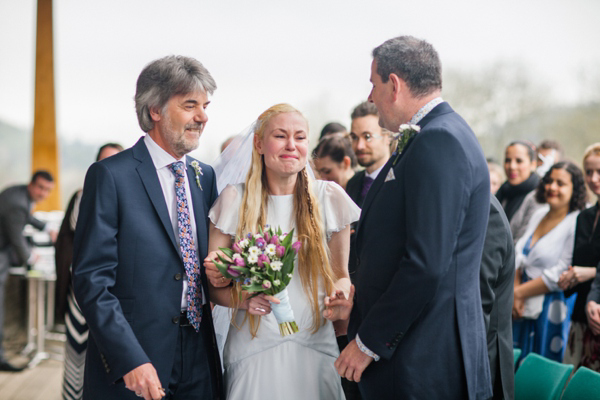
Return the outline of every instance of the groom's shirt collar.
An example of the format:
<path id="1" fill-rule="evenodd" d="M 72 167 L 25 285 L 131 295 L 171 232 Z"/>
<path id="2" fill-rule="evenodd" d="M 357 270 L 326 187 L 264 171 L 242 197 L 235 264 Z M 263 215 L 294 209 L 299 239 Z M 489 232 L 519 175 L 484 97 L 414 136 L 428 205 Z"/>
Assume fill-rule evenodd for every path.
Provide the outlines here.
<path id="1" fill-rule="evenodd" d="M 186 166 L 186 158 L 185 154 L 181 159 L 178 160 L 168 153 L 162 148 L 151 138 L 149 134 L 145 134 L 144 141 L 149 152 L 156 169 L 160 169 L 178 161 L 182 161 Z"/>
<path id="2" fill-rule="evenodd" d="M 417 112 L 410 120 L 408 123 L 410 125 L 416 125 L 434 108 L 438 105 L 444 101 L 441 97 L 437 97 L 432 100 L 426 104 L 420 109 Z"/>

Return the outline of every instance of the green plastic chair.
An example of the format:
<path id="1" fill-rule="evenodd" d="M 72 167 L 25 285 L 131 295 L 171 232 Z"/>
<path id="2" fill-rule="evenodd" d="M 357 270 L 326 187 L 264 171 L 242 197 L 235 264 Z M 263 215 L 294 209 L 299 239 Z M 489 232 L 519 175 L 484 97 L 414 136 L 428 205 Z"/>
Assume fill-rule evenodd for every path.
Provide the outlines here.
<path id="1" fill-rule="evenodd" d="M 580 367 L 575 373 L 567 386 L 563 395 L 562 400 L 600 400 L 600 374 L 585 367 Z"/>
<path id="2" fill-rule="evenodd" d="M 574 367 L 571 365 L 559 363 L 545 358 L 535 353 L 529 353 L 518 368 L 515 377 L 515 400 L 559 400 L 566 383 Z"/>
<path id="3" fill-rule="evenodd" d="M 517 348 L 513 348 L 514 361 L 514 365 L 516 368 L 517 362 L 522 352 L 522 350 Z"/>

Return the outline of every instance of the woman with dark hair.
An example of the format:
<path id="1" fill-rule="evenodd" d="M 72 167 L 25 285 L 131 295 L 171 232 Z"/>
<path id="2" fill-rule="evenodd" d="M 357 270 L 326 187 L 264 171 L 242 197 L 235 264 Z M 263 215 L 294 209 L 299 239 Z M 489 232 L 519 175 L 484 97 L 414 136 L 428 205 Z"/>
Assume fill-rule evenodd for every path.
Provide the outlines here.
<path id="1" fill-rule="evenodd" d="M 506 182 L 498 189 L 496 196 L 502 205 L 510 223 L 513 239 L 516 243 L 523 234 L 533 213 L 540 207 L 540 203 L 536 202 L 534 193 L 539 181 L 539 176 L 534 172 L 537 166 L 535 154 L 535 146 L 527 141 L 516 140 L 510 143 L 505 150 L 504 168 L 507 178 Z"/>
<path id="2" fill-rule="evenodd" d="M 600 332 L 594 332 L 586 315 L 586 301 L 600 262 L 600 208 L 597 200 L 595 205 L 582 211 L 577 218 L 572 264 L 560 277 L 559 286 L 564 289 L 567 296 L 575 293 L 577 297 L 571 319 L 571 326 L 564 359 L 565 363 L 572 364 L 577 368 L 583 366 L 600 372 Z M 583 161 L 585 180 L 591 192 L 600 198 L 600 141 L 588 147 L 584 154 Z"/>
<path id="3" fill-rule="evenodd" d="M 558 285 L 561 274 L 568 269 L 572 259 L 576 220 L 580 210 L 585 207 L 586 191 L 582 171 L 571 162 L 560 162 L 553 165 L 540 182 L 535 194 L 537 202 L 547 204 L 532 215 L 525 233 L 518 241 L 515 247 L 515 260 L 517 270 L 515 275 L 513 315 L 513 338 L 514 346 L 522 350 L 521 359 L 531 351 L 559 362 L 562 361 L 574 299 L 567 300 Z"/>
<path id="4" fill-rule="evenodd" d="M 354 176 L 357 163 L 357 158 L 352 148 L 352 144 L 347 136 L 336 136 L 327 136 L 321 140 L 313 151 L 313 158 L 316 169 L 321 179 L 338 183 L 345 190 L 348 180 Z"/>

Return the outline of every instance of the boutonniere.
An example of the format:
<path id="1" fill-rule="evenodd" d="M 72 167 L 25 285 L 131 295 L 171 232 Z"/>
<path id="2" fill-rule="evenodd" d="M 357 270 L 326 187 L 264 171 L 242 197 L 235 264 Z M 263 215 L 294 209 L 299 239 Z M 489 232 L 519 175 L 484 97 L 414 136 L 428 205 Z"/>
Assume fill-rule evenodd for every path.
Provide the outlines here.
<path id="1" fill-rule="evenodd" d="M 411 138 L 417 134 L 420 130 L 420 127 L 417 125 L 401 124 L 399 128 L 399 132 L 393 136 L 397 140 L 397 144 L 396 151 L 397 155 L 393 163 L 394 166 L 397 162 L 399 157 L 409 140 Z"/>
<path id="2" fill-rule="evenodd" d="M 195 172 L 195 178 L 197 186 L 202 190 L 203 190 L 200 182 L 200 175 L 203 175 L 202 169 L 197 161 L 193 160 L 190 164 L 194 170 Z"/>

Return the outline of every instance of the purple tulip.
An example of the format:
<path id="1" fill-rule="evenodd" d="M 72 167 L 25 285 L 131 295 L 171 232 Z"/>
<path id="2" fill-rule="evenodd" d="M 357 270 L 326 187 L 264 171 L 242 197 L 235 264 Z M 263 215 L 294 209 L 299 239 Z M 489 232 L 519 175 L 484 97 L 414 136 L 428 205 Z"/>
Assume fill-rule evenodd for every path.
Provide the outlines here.
<path id="1" fill-rule="evenodd" d="M 285 247 L 279 245 L 277 246 L 276 247 L 276 255 L 278 258 L 282 258 L 285 254 Z"/>
<path id="2" fill-rule="evenodd" d="M 271 236 L 269 232 L 267 232 L 269 231 L 265 232 L 263 236 L 265 241 L 267 242 L 265 243 L 269 243 L 269 242 L 271 238 Z"/>
<path id="3" fill-rule="evenodd" d="M 263 238 L 259 238 L 255 241 L 255 245 L 260 248 L 264 248 L 266 246 L 267 242 Z"/>
<path id="4" fill-rule="evenodd" d="M 297 241 L 292 244 L 292 248 L 295 252 L 297 255 L 299 251 L 302 245 L 303 244 L 299 241 Z"/>
<path id="5" fill-rule="evenodd" d="M 263 281 L 262 287 L 265 289 L 270 289 L 271 287 L 271 282 L 267 281 Z"/>
<path id="6" fill-rule="evenodd" d="M 241 272 L 231 267 L 230 266 L 227 270 L 227 272 L 230 276 L 234 277 L 238 277 L 241 273 Z"/>
<path id="7" fill-rule="evenodd" d="M 241 248 L 238 243 L 234 243 L 232 247 L 233 251 L 237 253 L 241 253 L 243 252 Z"/>
<path id="8" fill-rule="evenodd" d="M 273 235 L 273 236 L 269 242 L 270 244 L 279 245 L 279 239 L 277 235 Z"/>
<path id="9" fill-rule="evenodd" d="M 245 267 L 246 265 L 244 259 L 240 257 L 241 258 L 235 258 L 234 261 L 234 265 L 240 267 Z"/>
<path id="10" fill-rule="evenodd" d="M 269 262 L 269 259 L 266 254 L 260 254 L 258 257 L 257 263 L 258 267 L 263 268 L 265 262 Z"/>

